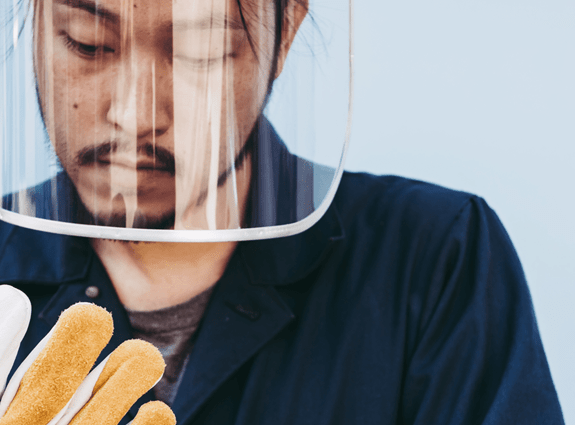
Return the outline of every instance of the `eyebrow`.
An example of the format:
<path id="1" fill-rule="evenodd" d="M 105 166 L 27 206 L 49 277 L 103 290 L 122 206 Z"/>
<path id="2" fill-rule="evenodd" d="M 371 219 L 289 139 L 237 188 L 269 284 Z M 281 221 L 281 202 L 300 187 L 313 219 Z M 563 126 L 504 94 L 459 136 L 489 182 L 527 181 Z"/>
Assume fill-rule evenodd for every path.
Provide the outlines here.
<path id="1" fill-rule="evenodd" d="M 245 30 L 243 23 L 233 19 L 230 19 L 226 16 L 220 14 L 196 20 L 185 20 L 177 21 L 169 25 L 170 29 L 178 31 L 183 31 L 193 29 L 208 29 L 217 28 L 237 30 Z M 68 7 L 85 11 L 96 17 L 106 20 L 114 24 L 120 23 L 121 17 L 119 14 L 99 5 L 95 0 L 53 0 L 57 3 Z"/>

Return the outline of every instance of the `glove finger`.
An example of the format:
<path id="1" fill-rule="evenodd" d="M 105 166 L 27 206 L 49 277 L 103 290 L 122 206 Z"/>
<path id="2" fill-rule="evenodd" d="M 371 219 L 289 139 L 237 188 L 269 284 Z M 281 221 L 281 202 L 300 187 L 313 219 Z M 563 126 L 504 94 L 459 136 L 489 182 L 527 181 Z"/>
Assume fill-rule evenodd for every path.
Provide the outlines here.
<path id="1" fill-rule="evenodd" d="M 0 402 L 0 424 L 3 424 L 3 419 L 5 414 L 13 400 L 18 390 L 23 377 L 27 371 L 45 347 L 52 336 L 54 331 L 54 327 L 40 342 L 26 358 L 14 373 L 3 394 L 2 400 Z"/>
<path id="2" fill-rule="evenodd" d="M 94 388 L 110 356 L 109 356 L 101 362 L 97 367 L 95 367 L 85 379 L 77 390 L 72 398 L 62 411 L 61 411 L 50 421 L 48 425 L 67 425 L 89 400 L 93 393 Z"/>
<path id="3" fill-rule="evenodd" d="M 128 425 L 176 425 L 176 417 L 170 408 L 164 403 L 160 401 L 152 401 L 141 406 L 134 420 Z"/>
<path id="4" fill-rule="evenodd" d="M 0 285 L 0 397 L 5 387 L 7 378 L 15 360 L 20 344 L 27 330 L 30 321 L 31 313 L 31 305 L 27 296 L 22 292 L 8 285 Z"/>
<path id="5" fill-rule="evenodd" d="M 72 420 L 69 425 L 91 425 L 96 423 L 100 425 L 117 425 L 136 401 L 159 381 L 163 374 L 165 366 L 162 355 L 153 345 L 141 340 L 129 340 L 120 345 L 110 356 L 95 386 L 92 398 Z"/>
<path id="6" fill-rule="evenodd" d="M 31 361 L 27 359 L 19 368 L 7 388 L 6 393 L 11 386 L 17 386 L 17 391 L 5 414 L 0 420 L 0 425 L 46 425 L 65 407 L 92 367 L 100 353 L 110 340 L 113 330 L 113 322 L 110 314 L 101 308 L 91 304 L 81 303 L 73 306 L 63 312 L 51 332 L 51 337 L 45 339 L 30 355 Z"/>

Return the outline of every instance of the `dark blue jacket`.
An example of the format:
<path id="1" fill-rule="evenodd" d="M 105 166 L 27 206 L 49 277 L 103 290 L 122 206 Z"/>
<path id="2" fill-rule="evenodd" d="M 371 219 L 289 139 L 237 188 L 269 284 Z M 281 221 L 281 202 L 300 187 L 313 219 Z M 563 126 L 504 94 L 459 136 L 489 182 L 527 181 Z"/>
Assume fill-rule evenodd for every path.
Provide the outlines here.
<path id="1" fill-rule="evenodd" d="M 563 419 L 539 335 L 526 282 L 517 255 L 498 218 L 480 197 L 402 178 L 345 173 L 332 207 L 316 225 L 299 235 L 278 239 L 240 243 L 210 300 L 178 394 L 173 406 L 179 424 L 241 425 L 414 424 L 424 425 L 479 424 L 563 424 Z M 102 265 L 86 239 L 36 232 L 0 222 L 0 283 L 14 285 L 28 294 L 33 304 L 32 322 L 16 361 L 18 365 L 55 323 L 61 311 L 79 301 L 94 301 L 113 313 L 116 332 L 101 359 L 132 335 L 127 316 Z M 101 295 L 96 299 L 87 298 L 86 288 L 97 285 Z M 138 405 L 127 415 L 133 417 Z"/>

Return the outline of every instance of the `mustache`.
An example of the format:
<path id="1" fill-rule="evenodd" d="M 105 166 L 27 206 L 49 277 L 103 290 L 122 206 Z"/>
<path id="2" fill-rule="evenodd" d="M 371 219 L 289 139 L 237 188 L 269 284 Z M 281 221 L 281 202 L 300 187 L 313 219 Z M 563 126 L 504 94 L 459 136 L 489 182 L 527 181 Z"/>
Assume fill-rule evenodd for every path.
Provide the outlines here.
<path id="1" fill-rule="evenodd" d="M 110 162 L 106 160 L 111 154 L 124 151 L 128 151 L 129 144 L 118 140 L 113 140 L 81 149 L 75 156 L 75 161 L 78 166 L 94 165 L 99 162 Z M 154 161 L 154 169 L 168 172 L 175 176 L 175 157 L 170 151 L 162 147 L 154 145 L 150 143 L 144 143 L 137 145 L 136 150 L 137 154 L 143 155 Z"/>

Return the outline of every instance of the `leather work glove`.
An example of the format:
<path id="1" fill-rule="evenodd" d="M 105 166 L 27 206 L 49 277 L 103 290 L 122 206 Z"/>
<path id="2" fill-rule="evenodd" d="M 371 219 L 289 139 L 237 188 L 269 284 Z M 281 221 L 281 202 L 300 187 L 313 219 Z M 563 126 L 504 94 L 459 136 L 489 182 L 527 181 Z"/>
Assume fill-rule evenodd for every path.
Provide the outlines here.
<path id="1" fill-rule="evenodd" d="M 123 343 L 109 356 L 90 372 L 100 353 L 109 342 L 113 331 L 112 316 L 102 308 L 89 303 L 79 303 L 64 311 L 53 329 L 35 348 L 18 368 L 5 388 L 6 380 L 30 321 L 31 305 L 26 295 L 13 287 L 1 285 L 0 293 L 0 425 L 117 425 L 134 403 L 158 382 L 163 374 L 165 364 L 159 351 L 149 343 L 139 340 L 130 340 Z M 143 404 L 131 425 L 176 425 L 176 419 L 170 408 L 162 402 L 157 401 Z"/>

